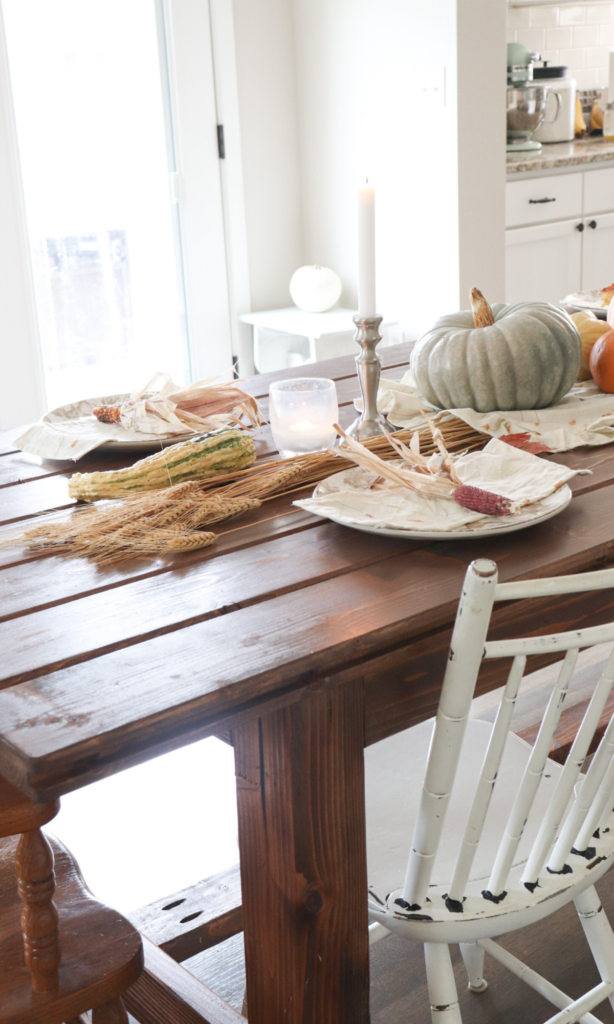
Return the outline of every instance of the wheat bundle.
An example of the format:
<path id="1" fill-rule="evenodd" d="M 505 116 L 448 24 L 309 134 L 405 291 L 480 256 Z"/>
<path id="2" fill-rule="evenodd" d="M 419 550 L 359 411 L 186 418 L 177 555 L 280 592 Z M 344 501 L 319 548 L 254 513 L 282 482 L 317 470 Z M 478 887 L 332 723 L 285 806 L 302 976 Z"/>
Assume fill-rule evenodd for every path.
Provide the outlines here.
<path id="1" fill-rule="evenodd" d="M 283 467 L 295 468 L 295 475 L 286 487 L 282 481 L 266 494 L 260 493 L 261 497 L 285 493 L 291 490 L 317 483 L 340 470 L 338 456 L 339 449 L 328 449 L 323 451 L 282 459 L 274 458 L 257 462 L 251 467 L 210 478 L 199 485 L 204 489 L 217 489 L 224 487 L 229 494 L 231 485 L 233 494 L 255 494 L 254 488 L 266 488 L 268 479 L 279 473 Z M 441 413 L 431 421 L 439 431 L 449 453 L 457 453 L 480 449 L 490 440 L 489 436 L 477 431 L 463 421 L 446 413 Z M 422 454 L 428 455 L 439 451 L 438 443 L 434 440 L 429 422 L 424 418 L 424 425 L 416 429 L 404 429 L 385 435 L 365 439 L 362 443 L 367 449 L 385 460 L 398 459 L 398 455 L 388 440 L 389 436 L 403 443 L 409 443 L 417 434 Z"/>
<path id="2" fill-rule="evenodd" d="M 203 494 L 195 482 L 191 481 L 161 491 L 123 500 L 104 502 L 75 510 L 70 516 L 51 522 L 46 516 L 46 521 L 23 533 L 19 539 L 32 551 L 76 557 L 86 557 L 100 564 L 107 564 L 142 556 L 151 556 L 194 549 L 207 546 L 215 540 L 215 534 L 202 532 L 203 527 L 219 521 L 228 519 L 260 506 L 260 500 L 253 498 Z"/>
<path id="3" fill-rule="evenodd" d="M 0 546 L 25 545 L 29 550 L 43 554 L 85 557 L 103 566 L 137 557 L 147 557 L 192 550 L 212 544 L 216 535 L 204 531 L 204 527 L 233 518 L 258 507 L 267 499 L 307 487 L 339 471 L 339 448 L 285 459 L 272 458 L 247 468 L 197 481 L 193 480 L 161 489 L 99 502 L 72 510 L 69 514 L 42 517 L 37 526 L 3 540 Z M 443 438 L 447 452 L 465 451 L 483 447 L 489 438 L 457 419 L 440 415 L 437 419 L 439 429 L 433 434 L 427 422 L 418 432 L 403 429 L 391 435 L 397 447 L 392 446 L 387 436 L 366 439 L 363 446 L 384 460 L 399 459 L 398 444 L 414 440 L 414 449 L 419 443 L 421 456 L 440 452 Z"/>

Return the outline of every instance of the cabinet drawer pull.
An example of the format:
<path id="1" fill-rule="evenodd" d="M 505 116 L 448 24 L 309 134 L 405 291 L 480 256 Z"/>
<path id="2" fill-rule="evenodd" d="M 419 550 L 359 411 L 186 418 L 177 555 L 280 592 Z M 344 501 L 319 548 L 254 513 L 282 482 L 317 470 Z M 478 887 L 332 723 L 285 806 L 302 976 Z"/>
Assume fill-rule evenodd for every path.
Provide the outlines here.
<path id="1" fill-rule="evenodd" d="M 545 198 L 534 200 L 536 199 L 529 199 L 529 204 L 539 204 L 550 203 L 556 201 L 555 197 L 550 198 Z"/>
<path id="2" fill-rule="evenodd" d="M 585 228 L 585 226 L 583 222 L 580 222 L 580 223 L 576 225 L 576 230 L 580 231 L 578 232 L 583 232 Z"/>
<path id="3" fill-rule="evenodd" d="M 596 229 L 597 227 L 597 221 L 593 219 L 589 223 L 589 227 L 592 229 Z"/>

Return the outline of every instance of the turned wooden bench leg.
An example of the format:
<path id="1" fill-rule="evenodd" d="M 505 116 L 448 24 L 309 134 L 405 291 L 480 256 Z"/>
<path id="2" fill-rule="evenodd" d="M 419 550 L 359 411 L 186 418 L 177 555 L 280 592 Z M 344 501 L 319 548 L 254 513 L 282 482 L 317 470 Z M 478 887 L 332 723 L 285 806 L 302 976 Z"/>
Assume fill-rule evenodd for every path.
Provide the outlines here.
<path id="1" fill-rule="evenodd" d="M 92 1024 L 128 1024 L 128 1015 L 126 1011 L 122 1000 L 119 997 L 99 1007 L 92 1010 Z"/>
<path id="2" fill-rule="evenodd" d="M 52 991 L 58 988 L 58 972 L 61 956 L 58 927 L 58 914 L 53 899 L 56 885 L 55 880 L 53 852 L 47 840 L 39 828 L 21 834 L 17 849 L 15 862 L 19 893 L 23 903 L 21 922 L 23 937 L 25 962 L 31 974 L 33 990 L 40 992 Z"/>

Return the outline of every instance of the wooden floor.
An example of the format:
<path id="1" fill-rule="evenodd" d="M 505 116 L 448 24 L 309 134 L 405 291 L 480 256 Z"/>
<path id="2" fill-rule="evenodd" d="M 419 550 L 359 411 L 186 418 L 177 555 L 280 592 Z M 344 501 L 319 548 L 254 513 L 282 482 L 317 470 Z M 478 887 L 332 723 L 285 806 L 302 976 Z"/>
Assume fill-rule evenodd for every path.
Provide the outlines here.
<path id="1" fill-rule="evenodd" d="M 505 937 L 500 943 L 512 953 L 529 964 L 572 997 L 576 998 L 600 981 L 573 906 L 563 909 L 556 917 L 556 928 L 552 919 Z M 430 1021 L 428 997 L 421 950 L 392 936 L 372 947 L 371 989 L 372 1024 L 426 1024 Z M 462 1015 L 465 1024 L 539 1024 L 557 1012 L 551 1005 L 492 959 L 486 958 L 485 975 L 490 987 L 481 995 L 469 993 L 463 964 L 457 947 L 453 947 L 452 953 Z M 614 872 L 600 882 L 599 891 L 607 913 L 614 921 Z M 605 1024 L 614 1023 L 614 1012 L 607 1001 L 594 1012 Z"/>
<path id="2" fill-rule="evenodd" d="M 541 973 L 574 999 L 600 981 L 573 907 L 567 907 L 556 915 L 556 929 L 552 919 L 505 937 L 501 944 Z M 371 1024 L 428 1024 L 430 1018 L 422 949 L 392 935 L 371 947 Z M 487 958 L 484 972 L 490 986 L 483 995 L 468 993 L 464 967 L 457 947 L 453 947 L 452 955 L 464 1024 L 540 1024 L 555 1013 L 552 1006 L 493 960 Z M 236 1009 L 241 1010 L 245 980 L 242 934 L 219 946 L 196 956 L 184 964 L 191 972 L 229 1001 Z M 600 882 L 599 892 L 610 920 L 614 921 L 614 870 Z M 606 1001 L 594 1013 L 605 1024 L 614 1024 L 614 1011 Z"/>

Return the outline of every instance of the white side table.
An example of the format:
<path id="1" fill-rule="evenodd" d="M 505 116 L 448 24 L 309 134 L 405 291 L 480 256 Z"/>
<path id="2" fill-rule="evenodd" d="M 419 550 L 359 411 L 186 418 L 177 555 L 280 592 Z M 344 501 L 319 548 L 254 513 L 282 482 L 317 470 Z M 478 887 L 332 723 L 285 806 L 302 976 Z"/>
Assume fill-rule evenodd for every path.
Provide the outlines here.
<path id="1" fill-rule="evenodd" d="M 354 340 L 355 326 L 353 322 L 355 311 L 341 308 L 322 313 L 305 312 L 295 307 L 240 315 L 240 321 L 252 325 L 254 362 L 258 372 L 268 372 L 343 355 L 358 354 L 358 346 Z M 381 329 L 394 326 L 397 321 L 384 320 Z M 402 339 L 388 339 L 389 344 Z M 386 345 L 386 334 L 381 344 Z"/>

